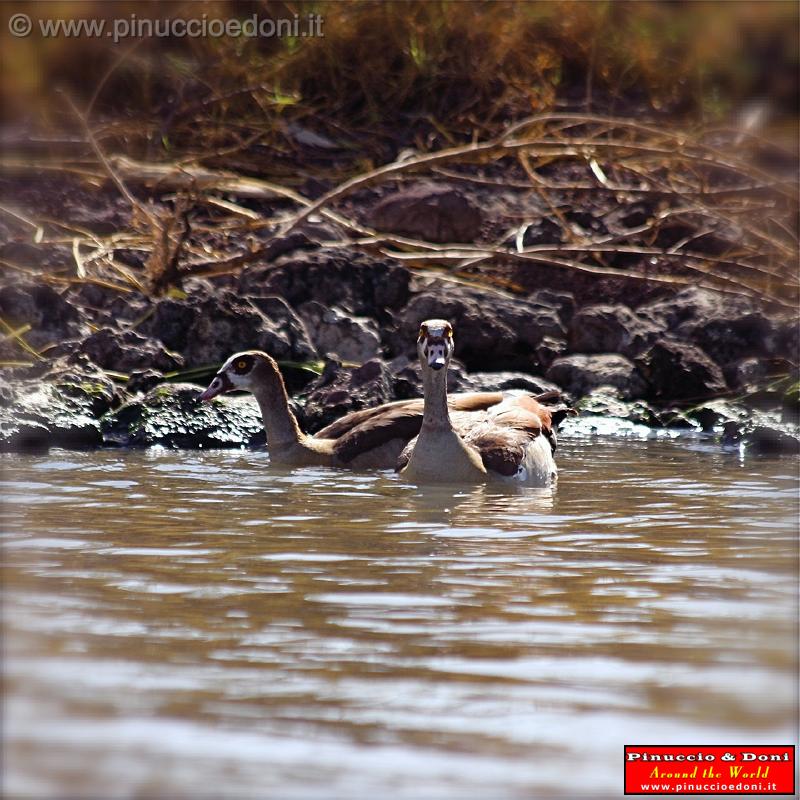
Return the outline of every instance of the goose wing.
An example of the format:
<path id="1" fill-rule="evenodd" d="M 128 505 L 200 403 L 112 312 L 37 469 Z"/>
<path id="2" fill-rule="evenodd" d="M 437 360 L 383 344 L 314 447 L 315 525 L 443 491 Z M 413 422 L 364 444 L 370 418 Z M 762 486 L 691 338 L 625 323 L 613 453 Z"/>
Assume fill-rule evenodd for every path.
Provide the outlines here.
<path id="1" fill-rule="evenodd" d="M 505 401 L 483 412 L 463 413 L 451 413 L 452 427 L 465 443 L 477 451 L 486 469 L 504 476 L 514 476 L 523 462 L 527 445 L 543 432 L 540 416 Z M 396 471 L 401 471 L 409 461 L 417 441 L 416 434 L 400 454 L 395 467 Z"/>
<path id="2" fill-rule="evenodd" d="M 577 415 L 576 411 L 570 407 L 561 403 L 544 406 L 541 401 L 557 401 L 561 399 L 560 393 L 551 391 L 544 394 L 534 396 L 522 392 L 509 394 L 502 403 L 492 409 L 492 413 L 498 424 L 514 427 L 525 418 L 519 416 L 522 412 L 538 419 L 541 428 L 540 433 L 547 438 L 554 454 L 557 448 L 556 431 L 565 417 Z M 534 424 L 533 420 L 529 420 L 530 425 Z"/>
<path id="3" fill-rule="evenodd" d="M 528 445 L 539 436 L 544 437 L 549 443 L 553 453 L 556 449 L 556 429 L 565 416 L 577 413 L 573 409 L 562 405 L 546 407 L 539 400 L 544 399 L 558 399 L 554 397 L 534 396 L 524 393 L 507 396 L 502 403 L 488 409 L 486 423 L 472 426 L 463 436 L 465 443 L 475 448 L 479 453 L 486 469 L 504 476 L 514 476 L 524 464 Z"/>
<path id="4" fill-rule="evenodd" d="M 422 414 L 422 399 L 395 401 L 377 406 L 348 413 L 331 423 L 314 434 L 312 438 L 327 439 L 338 439 L 362 425 L 367 423 L 382 415 L 392 414 L 401 409 L 406 410 L 411 413 L 418 409 L 418 414 Z"/>
<path id="5" fill-rule="evenodd" d="M 410 412 L 418 412 L 421 418 L 423 406 L 423 398 L 416 398 L 390 402 L 371 408 L 350 412 L 314 434 L 313 438 L 336 439 L 363 424 L 383 414 L 392 412 L 399 407 L 407 407 Z M 471 412 L 484 410 L 497 405 L 507 399 L 506 394 L 499 391 L 491 392 L 472 392 L 458 393 L 448 396 L 448 403 L 452 411 Z M 560 399 L 560 393 L 552 390 L 536 396 L 524 395 L 534 402 L 556 400 Z M 565 406 L 559 406 L 548 409 L 555 412 L 561 409 L 564 413 L 554 422 L 557 426 L 567 413 L 575 414 L 573 410 Z"/>
<path id="6" fill-rule="evenodd" d="M 375 420 L 383 415 L 392 415 L 399 409 L 403 409 L 409 413 L 419 415 L 421 423 L 424 402 L 422 398 L 415 398 L 390 402 L 371 408 L 350 412 L 314 434 L 314 438 L 337 439 L 360 426 Z M 472 411 L 485 409 L 502 402 L 504 395 L 500 392 L 471 392 L 455 394 L 449 397 L 448 401 L 451 409 L 461 411 Z"/>
<path id="7" fill-rule="evenodd" d="M 539 400 L 556 400 L 559 396 L 551 394 L 535 396 L 521 392 L 507 395 L 501 403 L 488 409 L 484 420 L 472 425 L 468 422 L 460 432 L 465 443 L 477 450 L 487 470 L 504 476 L 514 476 L 525 464 L 527 447 L 538 437 L 545 437 L 554 453 L 556 449 L 556 428 L 565 415 L 576 412 L 565 406 L 545 406 Z"/>
<path id="8" fill-rule="evenodd" d="M 408 404 L 384 410 L 381 414 L 377 414 L 348 431 L 335 442 L 333 450 L 335 455 L 344 463 L 348 463 L 360 455 L 382 446 L 395 439 L 409 440 L 417 435 L 420 429 L 422 420 L 422 408 Z"/>
<path id="9" fill-rule="evenodd" d="M 334 446 L 334 453 L 344 463 L 396 439 L 410 440 L 418 434 L 422 424 L 423 399 L 412 399 L 385 404 L 375 408 L 352 412 L 318 432 L 314 438 L 333 438 L 337 440 Z M 453 395 L 448 401 L 454 414 L 472 414 L 501 403 L 504 396 L 499 392 L 473 392 Z"/>

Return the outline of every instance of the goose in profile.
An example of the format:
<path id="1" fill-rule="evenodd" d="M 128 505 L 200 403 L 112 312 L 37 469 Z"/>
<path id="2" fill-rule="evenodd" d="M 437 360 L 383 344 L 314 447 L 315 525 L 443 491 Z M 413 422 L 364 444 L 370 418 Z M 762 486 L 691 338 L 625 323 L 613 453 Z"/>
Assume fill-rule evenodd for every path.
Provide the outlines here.
<path id="1" fill-rule="evenodd" d="M 208 387 L 197 399 L 207 402 L 224 393 L 235 390 L 249 391 L 255 396 L 261 411 L 271 463 L 295 466 L 321 465 L 357 469 L 390 469 L 395 467 L 399 455 L 408 442 L 419 433 L 423 418 L 423 403 L 421 399 L 401 400 L 350 413 L 335 421 L 312 436 L 303 433 L 289 405 L 285 384 L 274 359 L 261 351 L 244 351 L 231 356 L 223 365 Z M 469 414 L 503 402 L 503 395 L 498 392 L 473 392 L 455 395 L 450 400 L 452 408 L 460 414 Z"/>
<path id="2" fill-rule="evenodd" d="M 421 430 L 402 452 L 396 467 L 403 475 L 417 482 L 478 482 L 496 479 L 543 487 L 553 485 L 557 476 L 554 454 L 556 444 L 555 429 L 566 415 L 576 413 L 565 406 L 547 408 L 540 403 L 547 395 L 534 396 L 526 392 L 507 392 L 499 403 L 465 414 L 454 409 L 448 403 L 446 383 L 447 370 L 454 350 L 453 328 L 447 320 L 432 319 L 421 323 L 417 344 L 424 384 L 424 410 Z"/>

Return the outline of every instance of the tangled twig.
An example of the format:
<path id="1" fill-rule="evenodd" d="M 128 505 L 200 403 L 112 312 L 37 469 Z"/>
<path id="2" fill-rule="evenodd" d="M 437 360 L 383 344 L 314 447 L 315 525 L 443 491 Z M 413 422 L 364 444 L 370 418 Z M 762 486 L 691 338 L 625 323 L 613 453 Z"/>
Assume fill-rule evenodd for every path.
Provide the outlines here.
<path id="1" fill-rule="evenodd" d="M 795 273 L 797 192 L 790 181 L 771 175 L 717 144 L 724 132 L 714 131 L 714 145 L 706 134 L 667 129 L 639 121 L 590 114 L 548 113 L 522 120 L 491 139 L 401 159 L 347 178 L 315 200 L 283 184 L 204 166 L 202 156 L 157 164 L 104 154 L 84 118 L 76 110 L 102 171 L 73 162 L 60 165 L 65 172 L 82 174 L 93 180 L 104 173 L 133 208 L 132 229 L 105 237 L 57 220 L 34 219 L 11 208 L 0 208 L 14 223 L 34 232 L 38 246 L 70 246 L 81 278 L 110 282 L 100 274 L 103 267 L 141 291 L 145 281 L 114 259 L 116 250 L 142 251 L 151 291 L 162 291 L 186 275 L 226 275 L 252 263 L 268 263 L 309 241 L 302 227 L 316 215 L 332 224 L 330 246 L 368 249 L 412 266 L 443 266 L 488 282 L 498 277 L 491 270 L 512 264 L 523 270 L 527 265 L 665 285 L 702 284 L 723 291 L 741 293 L 792 306 L 800 287 Z M 441 245 L 370 228 L 346 208 L 349 196 L 377 184 L 417 179 L 424 174 L 473 183 L 477 190 L 506 189 L 526 198 L 526 213 L 518 215 L 509 240 Z M 574 224 L 569 217 L 585 203 L 591 209 L 595 194 L 606 199 L 593 231 Z M 138 200 L 128 187 L 136 185 L 175 203 L 172 212 L 162 212 Z M 541 219 L 555 224 L 555 235 L 525 240 Z M 189 222 L 187 196 L 195 209 L 206 209 L 214 218 Z M 6 159 L 6 168 L 20 171 L 21 163 Z M 237 151 L 259 137 L 252 137 L 229 150 Z M 634 222 L 619 223 L 629 212 L 638 216 Z M 286 214 L 286 202 L 300 207 Z M 222 150 L 206 156 L 217 161 Z M 74 280 L 53 274 L 52 280 Z M 68 233 L 54 236 L 54 227 Z M 38 165 L 55 170 L 59 165 Z"/>

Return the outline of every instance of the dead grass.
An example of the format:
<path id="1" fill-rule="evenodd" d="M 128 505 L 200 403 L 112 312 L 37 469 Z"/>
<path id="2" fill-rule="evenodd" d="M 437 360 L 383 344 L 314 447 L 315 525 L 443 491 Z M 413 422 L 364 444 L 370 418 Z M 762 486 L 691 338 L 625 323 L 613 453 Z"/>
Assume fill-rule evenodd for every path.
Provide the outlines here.
<path id="1" fill-rule="evenodd" d="M 315 215 L 331 221 L 337 238 L 325 245 L 375 252 L 412 267 L 445 267 L 455 278 L 497 286 L 505 267 L 532 265 L 564 273 L 672 286 L 699 285 L 759 298 L 765 302 L 791 307 L 798 302 L 797 255 L 797 191 L 793 183 L 776 178 L 726 147 L 719 135 L 663 129 L 632 120 L 587 114 L 550 112 L 520 122 L 488 141 L 453 147 L 400 160 L 350 177 L 313 202 L 296 190 L 187 164 L 149 164 L 105 155 L 90 132 L 101 168 L 131 206 L 130 229 L 102 237 L 64 223 L 55 226 L 69 234 L 56 233 L 52 222 L 0 208 L 43 250 L 71 242 L 76 275 L 47 275 L 46 280 L 72 283 L 87 280 L 160 294 L 180 284 L 185 277 L 234 274 L 250 263 L 268 263 L 304 242 L 303 225 Z M 347 199 L 368 186 L 446 173 L 448 181 L 482 182 L 487 168 L 515 175 L 514 186 L 542 200 L 546 218 L 563 234 L 548 242 L 525 247 L 524 233 L 542 211 L 520 221 L 513 246 L 500 241 L 442 245 L 374 230 L 347 213 Z M 647 211 L 644 221 L 600 235 L 572 227 L 559 208 L 580 208 L 586 193 L 602 196 L 607 212 Z M 261 217 L 218 195 L 253 197 L 258 192 L 300 207 L 295 211 L 278 207 Z M 122 267 L 114 257 L 119 249 L 144 251 L 148 255 L 140 270 Z M 147 182 L 161 204 L 147 204 L 133 196 L 127 184 Z M 213 207 L 213 217 L 200 214 L 190 223 L 192 208 Z M 554 180 L 545 173 L 554 171 L 559 175 L 584 177 Z M 669 229 L 675 226 L 689 232 L 676 239 Z M 501 187 L 512 182 L 501 177 L 494 181 Z M 253 239 L 253 234 L 266 230 L 270 234 Z"/>
<path id="2" fill-rule="evenodd" d="M 26 113 L 27 126 L 43 133 L 34 166 L 79 176 L 96 186 L 110 180 L 131 209 L 128 228 L 103 237 L 7 203 L 1 210 L 22 239 L 41 249 L 68 246 L 70 267 L 41 275 L 43 280 L 64 284 L 85 281 L 126 290 L 164 292 L 188 275 L 220 275 L 272 256 L 303 221 L 318 213 L 339 230 L 338 246 L 366 248 L 412 265 L 445 267 L 461 279 L 497 281 L 488 271 L 509 263 L 678 285 L 697 282 L 790 305 L 797 296 L 797 186 L 774 170 L 756 164 L 769 149 L 729 115 L 757 98 L 774 118 L 796 121 L 798 5 L 789 2 L 680 4 L 648 1 L 630 2 L 187 3 L 152 6 L 152 16 L 287 17 L 312 11 L 324 17 L 324 38 L 272 39 L 133 40 L 109 49 L 108 40 L 4 40 L 3 94 L 8 114 Z M 524 248 L 524 219 L 514 246 L 492 241 L 466 246 L 434 246 L 373 230 L 345 213 L 342 202 L 360 187 L 421 176 L 529 189 L 564 235 L 561 241 Z M 560 211 L 566 202 L 580 203 L 589 193 L 624 208 L 642 199 L 649 209 L 647 221 L 613 237 L 575 236 Z M 5 11 L 108 19 L 142 12 L 140 3 L 9 3 Z M 27 128 L 16 152 L 4 159 L 5 170 L 18 173 L 34 169 Z M 247 199 L 281 197 L 286 206 L 262 216 L 245 205 Z M 315 201 L 300 189 L 309 176 L 334 186 Z M 690 230 L 680 241 L 663 244 L 662 230 L 678 221 Z M 119 263 L 121 249 L 145 253 L 141 269 Z M 727 244 L 716 252 L 703 247 L 705 237 L 722 233 Z M 137 199 L 143 186 L 162 203 L 158 208 Z M 22 274 L 36 274 L 31 264 L 5 263 Z M 565 166 L 569 179 L 548 174 L 551 165 Z M 399 149 L 411 145 L 416 154 L 395 161 Z M 500 177 L 488 177 L 486 167 L 504 164 Z M 64 102 L 54 89 L 62 88 L 81 110 Z M 195 213 L 199 207 L 215 209 L 213 217 Z M 266 227 L 272 238 L 252 238 Z M 309 157 L 308 137 L 318 137 Z"/>

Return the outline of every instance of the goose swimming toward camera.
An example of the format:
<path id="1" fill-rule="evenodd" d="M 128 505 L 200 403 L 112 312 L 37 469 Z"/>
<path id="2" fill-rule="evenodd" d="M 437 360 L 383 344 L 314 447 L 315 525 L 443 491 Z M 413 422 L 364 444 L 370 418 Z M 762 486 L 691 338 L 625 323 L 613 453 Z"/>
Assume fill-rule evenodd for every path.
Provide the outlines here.
<path id="1" fill-rule="evenodd" d="M 535 397 L 527 392 L 508 392 L 499 403 L 468 414 L 453 412 L 448 403 L 446 384 L 447 369 L 454 350 L 453 328 L 446 320 L 429 320 L 422 323 L 417 343 L 424 383 L 424 413 L 420 434 L 403 450 L 396 468 L 404 475 L 418 482 L 477 482 L 495 479 L 519 481 L 536 486 L 548 486 L 556 482 L 557 470 L 553 456 L 556 444 L 555 429 L 566 415 L 576 413 L 563 405 L 548 409 L 538 402 L 546 396 Z"/>
<path id="2" fill-rule="evenodd" d="M 408 442 L 420 432 L 423 416 L 423 401 L 419 399 L 398 401 L 350 413 L 310 436 L 302 432 L 290 408 L 284 382 L 276 363 L 268 354 L 257 351 L 246 351 L 234 355 L 226 361 L 208 387 L 198 398 L 206 402 L 228 391 L 239 390 L 250 391 L 255 397 L 261 410 L 271 462 L 297 466 L 319 465 L 363 469 L 389 469 L 395 467 L 399 455 Z M 452 396 L 450 406 L 459 413 L 473 413 L 501 403 L 504 396 L 498 392 L 471 392 Z"/>

